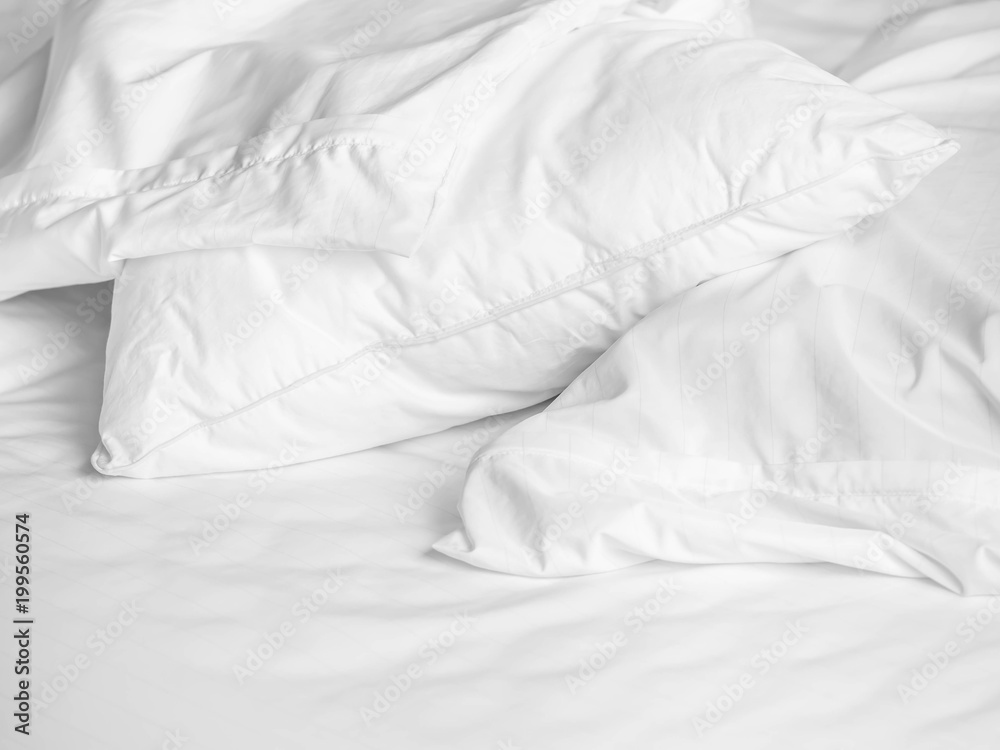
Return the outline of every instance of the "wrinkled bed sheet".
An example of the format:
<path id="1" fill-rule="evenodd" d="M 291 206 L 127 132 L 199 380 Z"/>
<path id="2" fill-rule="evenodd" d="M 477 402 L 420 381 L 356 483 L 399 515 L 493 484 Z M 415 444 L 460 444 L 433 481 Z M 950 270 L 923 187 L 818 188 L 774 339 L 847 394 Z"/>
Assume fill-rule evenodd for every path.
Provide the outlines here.
<path id="1" fill-rule="evenodd" d="M 428 437 L 323 462 L 274 468 L 269 472 L 144 481 L 99 477 L 88 466 L 96 435 L 110 297 L 104 285 L 29 294 L 0 304 L 0 594 L 6 612 L 13 604 L 14 514 L 30 511 L 33 543 L 32 737 L 15 735 L 9 710 L 2 730 L 3 747 L 91 750 L 158 748 L 406 748 L 562 750 L 585 748 L 733 748 L 993 750 L 1000 724 L 1000 599 L 958 597 L 928 581 L 898 579 L 823 565 L 687 566 L 653 563 L 599 576 L 544 581 L 484 572 L 429 551 L 431 544 L 456 526 L 462 469 L 474 450 L 525 415 L 500 417 Z M 11 707 L 13 638 L 0 638 L 0 697 Z M 45 73 L 40 57 L 0 90 L 4 101 Z M 21 375 L 37 355 L 46 362 L 38 378 Z"/>
<path id="2" fill-rule="evenodd" d="M 100 352 L 108 321 L 100 286 L 35 293 L 0 304 L 0 561 L 4 607 L 13 605 L 13 516 L 28 511 L 33 535 L 33 736 L 25 739 L 4 726 L 4 746 L 89 750 L 169 747 L 180 736 L 185 748 L 545 748 L 809 748 L 991 749 L 1000 717 L 1000 599 L 959 597 L 927 581 L 898 579 L 821 565 L 676 566 L 657 562 L 606 575 L 542 581 L 485 572 L 428 551 L 431 544 L 454 525 L 462 469 L 471 451 L 520 418 L 499 417 L 430 437 L 326 461 L 254 473 L 143 481 L 100 477 L 88 470 L 103 368 Z M 79 328 L 36 380 L 21 384 L 16 368 L 71 322 Z M 3 663 L 13 663 L 13 638 L 0 639 Z M 9 702 L 14 684 L 8 666 L 0 697 Z"/>

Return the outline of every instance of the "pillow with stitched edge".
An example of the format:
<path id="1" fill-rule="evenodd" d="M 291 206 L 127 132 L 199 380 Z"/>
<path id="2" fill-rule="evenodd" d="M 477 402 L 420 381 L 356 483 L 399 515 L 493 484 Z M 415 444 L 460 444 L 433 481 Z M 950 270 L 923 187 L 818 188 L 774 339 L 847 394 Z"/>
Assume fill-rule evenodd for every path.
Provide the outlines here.
<path id="1" fill-rule="evenodd" d="M 463 526 L 434 545 L 439 551 L 480 567 L 530 576 L 565 576 L 606 571 L 655 559 L 689 563 L 833 562 L 859 572 L 926 578 L 962 595 L 996 595 L 1000 589 L 1000 366 L 996 298 L 1000 279 L 1000 97 L 969 95 L 1000 88 L 1000 2 L 982 2 L 925 10 L 888 41 L 879 30 L 845 68 L 857 85 L 900 107 L 905 106 L 961 141 L 963 148 L 890 212 L 863 216 L 849 231 L 769 262 L 711 280 L 658 309 L 627 333 L 540 414 L 522 422 L 481 450 L 470 465 L 460 506 Z"/>
<path id="2" fill-rule="evenodd" d="M 478 121 L 475 141 L 466 144 L 420 251 L 412 257 L 253 247 L 128 261 L 129 282 L 116 289 L 96 468 L 103 473 L 144 477 L 259 468 L 272 464 L 288 441 L 301 447 L 295 460 L 312 460 L 423 434 L 478 418 L 497 407 L 513 410 L 554 396 L 639 318 L 680 292 L 714 276 L 772 258 L 844 230 L 862 204 L 881 210 L 896 202 L 958 147 L 929 125 L 860 92 L 779 46 L 755 40 L 719 41 L 691 50 L 690 28 L 645 19 L 592 26 L 557 41 L 511 75 Z"/>
<path id="3" fill-rule="evenodd" d="M 359 0 L 347 4 L 313 0 L 241 0 L 238 7 L 185 0 L 95 0 L 63 7 L 52 22 L 56 27 L 45 95 L 29 144 L 0 174 L 1 299 L 34 289 L 100 281 L 119 274 L 125 258 L 259 244 L 316 249 L 325 238 L 348 250 L 410 254 L 418 248 L 459 144 L 471 136 L 492 91 L 537 49 L 581 26 L 621 13 L 626 0 Z M 418 161 L 403 184 L 396 176 Z"/>

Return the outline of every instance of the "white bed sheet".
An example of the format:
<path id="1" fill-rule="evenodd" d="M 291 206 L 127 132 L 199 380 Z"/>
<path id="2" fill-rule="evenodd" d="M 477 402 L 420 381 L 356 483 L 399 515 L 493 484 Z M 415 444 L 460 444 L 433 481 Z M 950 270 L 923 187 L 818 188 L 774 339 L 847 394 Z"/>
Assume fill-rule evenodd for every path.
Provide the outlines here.
<path id="1" fill-rule="evenodd" d="M 914 8 L 926 8 L 945 3 L 925 0 L 835 0 L 750 0 L 750 10 L 756 36 L 773 41 L 788 48 L 823 68 L 836 74 L 840 66 L 859 48 L 870 33 L 895 12 L 900 13 L 904 19 L 912 14 Z"/>
<path id="2" fill-rule="evenodd" d="M 36 293 L 0 304 L 0 606 L 13 611 L 13 514 L 30 511 L 34 539 L 32 693 L 38 699 L 45 683 L 68 687 L 32 718 L 32 737 L 16 735 L 9 709 L 0 732 L 0 747 L 94 750 L 157 748 L 337 748 L 564 749 L 731 748 L 994 750 L 1000 735 L 1000 619 L 997 600 L 958 597 L 927 581 L 882 577 L 824 565 L 682 566 L 654 563 L 607 575 L 570 579 L 527 579 L 488 573 L 429 552 L 430 545 L 455 525 L 461 470 L 444 477 L 423 508 L 401 522 L 393 510 L 449 464 L 464 465 L 455 442 L 477 444 L 491 432 L 480 425 L 328 461 L 282 469 L 259 495 L 248 474 L 145 481 L 99 477 L 88 466 L 96 435 L 108 311 L 96 286 Z M 841 18 L 833 34 L 818 5 L 754 0 L 756 30 L 834 69 L 880 17 L 884 3 L 824 3 Z M 619 629 L 629 640 L 591 680 L 572 693 L 564 679 Z M 287 620 L 296 628 L 286 644 L 242 685 L 232 670 Z M 897 689 L 951 640 L 959 654 L 908 703 Z M 191 543 L 240 491 L 253 498 L 212 545 L 195 556 Z M 692 722 L 747 672 L 754 685 L 700 737 Z M 367 722 L 360 712 L 414 663 L 421 673 L 380 718 Z M 655 593 L 664 578 L 678 591 L 637 633 L 624 620 Z M 790 624 L 807 632 L 765 674 L 753 659 L 785 634 Z M 304 623 L 294 604 L 321 589 L 331 570 L 347 579 Z M 13 638 L 0 637 L 0 698 L 11 707 Z M 80 326 L 51 359 L 41 349 L 70 322 Z M 451 640 L 445 633 L 462 613 L 477 618 L 473 628 Z M 87 665 L 71 680 L 62 675 L 81 654 Z M 129 621 L 132 602 L 139 614 L 112 640 L 116 618 Z M 434 663 L 427 664 L 431 638 L 441 645 Z"/>
<path id="3" fill-rule="evenodd" d="M 682 566 L 654 563 L 603 576 L 549 580 L 529 579 L 484 572 L 428 551 L 432 543 L 454 526 L 461 471 L 453 472 L 414 515 L 400 521 L 393 509 L 449 464 L 463 465 L 455 442 L 481 443 L 490 431 L 481 424 L 345 457 L 282 469 L 259 495 L 249 473 L 159 480 L 104 478 L 89 471 L 102 379 L 101 343 L 108 330 L 106 309 L 89 322 L 79 311 L 101 286 L 31 294 L 0 304 L 0 595 L 5 612 L 13 605 L 13 515 L 30 511 L 34 538 L 32 688 L 36 700 L 83 654 L 88 662 L 47 707 L 32 716 L 32 737 L 16 735 L 7 710 L 0 746 L 75 750 L 392 748 L 566 750 L 584 748 L 733 748 L 994 750 L 1000 725 L 1000 613 L 998 600 L 958 597 L 927 581 L 895 579 L 822 565 Z M 17 373 L 38 347 L 70 321 L 81 329 L 27 386 Z M 950 640 L 961 648 L 942 672 L 906 703 L 897 688 Z M 253 498 L 218 539 L 195 556 L 190 541 L 242 490 Z M 593 678 L 571 691 L 565 678 L 619 630 L 628 640 Z M 295 627 L 287 642 L 241 685 L 233 670 L 287 620 Z M 752 687 L 699 737 L 693 721 L 747 673 Z M 361 712 L 414 664 L 421 673 L 377 720 Z M 678 591 L 635 633 L 628 613 L 651 599 L 664 579 Z M 346 578 L 305 623 L 294 604 L 321 589 L 331 570 Z M 0 638 L 0 697 L 11 706 L 13 638 Z M 760 652 L 786 635 L 793 645 L 764 675 Z M 986 622 L 968 643 L 957 630 L 976 615 Z M 463 614 L 476 621 L 453 639 L 448 632 Z M 80 480 L 97 485 L 81 492 Z"/>

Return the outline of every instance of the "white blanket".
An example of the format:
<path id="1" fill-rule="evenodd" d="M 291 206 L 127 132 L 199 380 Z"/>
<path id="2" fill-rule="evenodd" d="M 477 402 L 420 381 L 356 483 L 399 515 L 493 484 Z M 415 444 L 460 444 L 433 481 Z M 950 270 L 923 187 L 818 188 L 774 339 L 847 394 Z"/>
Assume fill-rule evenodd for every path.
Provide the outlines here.
<path id="1" fill-rule="evenodd" d="M 9 618 L 14 598 L 14 516 L 30 512 L 32 547 L 31 737 L 13 732 L 15 641 L 9 628 L 0 639 L 0 698 L 7 707 L 0 746 L 50 750 L 224 749 L 279 750 L 647 750 L 654 748 L 724 750 L 994 750 L 1000 721 L 1000 599 L 957 597 L 928 581 L 869 574 L 833 565 L 683 565 L 660 561 L 598 576 L 548 580 L 487 573 L 429 551 L 433 542 L 457 526 L 463 471 L 472 454 L 529 415 L 518 414 L 335 459 L 259 472 L 142 481 L 97 475 L 88 460 L 96 440 L 109 318 L 110 287 L 95 285 L 29 293 L 0 303 L 0 595 Z M 931 243 L 968 231 L 968 216 L 993 194 L 997 172 L 984 170 L 973 135 L 989 140 L 997 119 L 976 120 L 985 96 L 996 102 L 991 72 L 954 94 L 948 84 L 887 89 L 878 83 L 932 71 L 948 79 L 957 53 L 975 46 L 976 34 L 914 54 L 887 45 L 885 62 L 858 81 L 929 118 L 946 105 L 965 152 L 951 163 L 984 189 L 938 215 L 928 209 L 915 225 L 888 218 L 867 228 L 866 238 L 903 232 Z M 4 52 L 0 64 L 15 72 L 0 84 L 0 134 L 21 132 L 49 63 L 43 22 L 28 46 Z M 865 253 L 837 245 L 870 272 L 868 278 L 843 270 L 838 287 L 856 302 L 858 284 L 881 290 L 870 302 L 885 315 L 892 276 L 872 273 L 882 266 L 932 262 L 928 254 L 893 255 L 894 244 Z M 25 384 L 17 370 L 46 346 L 56 353 L 38 377 Z M 45 2 L 28 1 L 4 28 L 20 29 Z M 15 158 L 21 141 L 0 139 L 1 158 Z M 785 261 L 804 274 L 813 249 Z M 991 328 L 977 351 L 993 353 Z M 756 270 L 766 280 L 784 264 Z M 832 269 L 849 257 L 826 255 Z M 716 294 L 722 281 L 693 294 Z M 915 410 L 919 392 L 902 399 Z M 861 325 L 861 342 L 875 330 Z M 832 315 L 822 325 L 844 325 Z"/>
<path id="2" fill-rule="evenodd" d="M 868 47 L 844 69 L 855 84 L 924 118 L 959 141 L 964 148 L 898 206 L 875 218 L 878 205 L 858 207 L 857 223 L 842 234 L 774 261 L 707 282 L 660 308 L 623 337 L 545 411 L 482 451 L 471 468 L 461 511 L 466 526 L 438 544 L 439 550 L 484 567 L 532 575 L 568 575 L 609 570 L 653 559 L 693 562 L 831 562 L 905 576 L 926 576 L 959 593 L 987 594 L 1000 592 L 1000 355 L 996 350 L 1000 268 L 1000 2 L 977 2 L 914 17 L 877 30 Z"/>
<path id="3" fill-rule="evenodd" d="M 44 97 L 23 149 L 0 170 L 0 256 L 7 272 L 0 281 L 0 299 L 28 290 L 108 279 L 120 272 L 122 260 L 181 251 L 261 244 L 287 247 L 380 250 L 407 256 L 416 250 L 446 182 L 455 152 L 474 129 L 478 112 L 461 107 L 467 97 L 483 99 L 537 49 L 583 25 L 622 12 L 626 0 L 486 0 L 447 3 L 376 0 L 346 4 L 314 0 L 193 3 L 188 0 L 105 0 L 81 4 L 51 0 L 37 16 L 59 30 L 52 43 Z M 16 56 L 32 50 L 15 17 L 9 19 L 8 41 Z M 460 110 L 456 128 L 441 129 L 440 120 Z M 27 24 L 37 26 L 28 7 Z"/>
<path id="4" fill-rule="evenodd" d="M 152 480 L 105 477 L 91 472 L 87 456 L 96 431 L 108 313 L 94 311 L 102 286 L 32 293 L 0 304 L 0 593 L 5 607 L 13 607 L 13 515 L 29 512 L 32 535 L 32 736 L 16 736 L 6 715 L 0 746 L 28 750 L 177 750 L 276 750 L 572 750 L 676 748 L 682 750 L 870 750 L 992 750 L 1000 717 L 1000 600 L 962 599 L 926 581 L 898 579 L 825 565 L 690 566 L 654 563 L 605 575 L 556 580 L 490 574 L 428 551 L 434 540 L 456 524 L 462 472 L 471 454 L 525 415 L 479 423 L 402 444 L 275 471 Z M 21 385 L 15 366 L 69 321 L 82 326 L 46 372 L 29 386 Z M 14 646 L 9 618 L 0 645 L 0 699 L 12 706 Z"/>

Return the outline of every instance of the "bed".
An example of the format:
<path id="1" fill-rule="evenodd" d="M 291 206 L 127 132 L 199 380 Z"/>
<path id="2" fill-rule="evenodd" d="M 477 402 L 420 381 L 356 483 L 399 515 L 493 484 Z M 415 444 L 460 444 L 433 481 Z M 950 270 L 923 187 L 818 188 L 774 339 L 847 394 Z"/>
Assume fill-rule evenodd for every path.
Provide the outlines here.
<path id="1" fill-rule="evenodd" d="M 97 473 L 91 463 L 105 382 L 105 347 L 111 325 L 111 285 L 103 283 L 34 291 L 0 302 L 0 478 L 2 591 L 13 607 L 16 577 L 15 534 L 31 529 L 31 735 L 19 734 L 8 709 L 2 746 L 90 750 L 154 748 L 447 748 L 507 750 L 590 748 L 739 748 L 989 750 L 1000 742 L 1000 597 L 957 595 L 929 579 L 888 576 L 827 563 L 688 565 L 660 560 L 595 575 L 548 579 L 509 575 L 465 565 L 432 548 L 458 526 L 465 467 L 475 452 L 546 407 L 546 402 L 400 442 L 300 464 L 291 455 L 263 469 L 142 479 Z M 835 72 L 893 6 L 837 15 L 858 22 L 825 47 L 819 31 L 832 3 L 797 4 L 794 18 L 775 2 L 753 5 L 757 33 L 793 47 Z M 16 706 L 15 639 L 6 636 L 1 695 Z M 52 341 L 58 346 L 42 370 L 26 380 L 19 369 Z"/>

